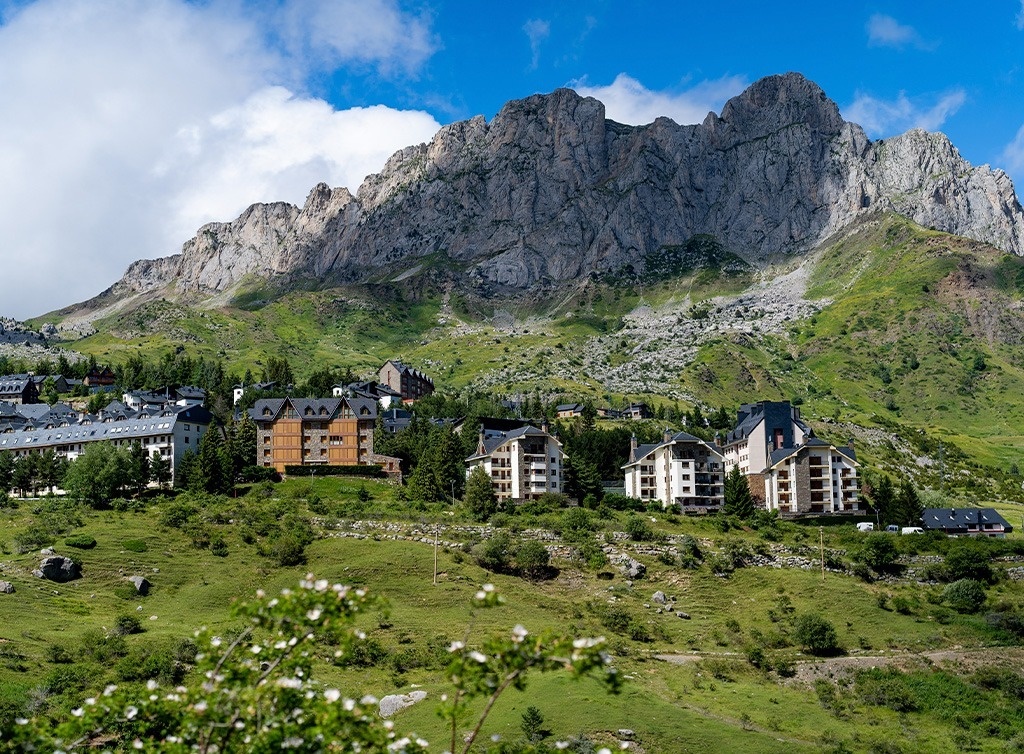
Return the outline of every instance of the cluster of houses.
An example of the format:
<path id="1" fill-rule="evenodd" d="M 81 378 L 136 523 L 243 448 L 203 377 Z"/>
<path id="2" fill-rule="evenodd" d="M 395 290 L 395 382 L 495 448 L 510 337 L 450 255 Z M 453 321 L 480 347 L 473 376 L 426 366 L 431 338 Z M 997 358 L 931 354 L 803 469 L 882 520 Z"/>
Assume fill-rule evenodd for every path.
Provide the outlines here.
<path id="1" fill-rule="evenodd" d="M 784 516 L 863 514 L 868 507 L 859 495 L 858 463 L 852 439 L 842 446 L 818 438 L 789 402 L 762 401 L 741 406 L 733 429 L 710 442 L 685 432 L 666 432 L 659 442 L 639 445 L 633 436 L 627 463 L 622 467 L 625 494 L 687 515 L 720 512 L 725 503 L 725 478 L 735 467 L 745 478 L 754 498 L 766 509 Z M 174 474 L 185 451 L 195 450 L 212 420 L 203 390 L 186 385 L 172 390 L 127 392 L 94 415 L 61 403 L 51 406 L 39 402 L 40 387 L 51 378 L 57 391 L 66 392 L 73 388 L 62 376 L 0 375 L 0 449 L 21 456 L 50 449 L 71 461 L 91 442 L 140 443 L 152 456 L 168 457 Z M 284 472 L 288 466 L 330 466 L 377 465 L 391 478 L 401 479 L 400 460 L 374 452 L 374 432 L 380 418 L 385 431 L 396 432 L 409 425 L 411 414 L 403 406 L 432 393 L 435 385 L 427 375 L 396 360 L 388 360 L 378 371 L 377 380 L 334 386 L 331 398 L 306 399 L 292 398 L 258 399 L 248 413 L 258 428 L 255 464 Z M 484 419 L 478 427 L 477 450 L 465 460 L 467 475 L 479 466 L 489 475 L 498 501 L 522 501 L 564 491 L 565 452 L 545 422 L 539 427 L 514 419 Z M 959 534 L 1003 534 L 1013 528 L 992 509 L 930 509 L 924 512 L 924 528 Z M 645 418 L 651 416 L 645 404 L 634 404 L 612 418 Z M 555 409 L 559 418 L 582 415 L 583 404 L 563 404 Z M 114 375 L 98 371 L 84 385 L 109 386 Z M 236 387 L 236 403 L 245 389 L 272 389 L 273 383 Z M 610 409 L 597 414 L 611 417 Z"/>
<path id="2" fill-rule="evenodd" d="M 177 390 L 154 393 L 139 391 L 125 393 L 120 401 L 114 400 L 94 415 L 61 402 L 51 405 L 36 402 L 20 403 L 0 401 L 0 452 L 9 452 L 16 457 L 51 451 L 63 458 L 74 461 L 90 443 L 109 442 L 116 446 L 138 443 L 153 457 L 161 456 L 169 459 L 174 480 L 181 459 L 185 452 L 196 450 L 213 417 L 205 407 L 205 393 L 197 388 L 184 387 Z"/>

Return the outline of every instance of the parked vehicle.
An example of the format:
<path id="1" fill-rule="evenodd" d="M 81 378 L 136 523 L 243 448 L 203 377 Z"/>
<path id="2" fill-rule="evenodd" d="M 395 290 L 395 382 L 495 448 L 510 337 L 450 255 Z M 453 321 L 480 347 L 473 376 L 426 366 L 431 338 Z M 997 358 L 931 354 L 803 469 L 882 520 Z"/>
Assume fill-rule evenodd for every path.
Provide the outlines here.
<path id="1" fill-rule="evenodd" d="M 889 533 L 899 533 L 901 528 L 897 525 L 886 525 L 885 531 Z"/>
<path id="2" fill-rule="evenodd" d="M 862 532 L 869 532 L 874 531 L 874 523 L 870 522 L 860 522 L 856 524 L 858 530 Z"/>
<path id="3" fill-rule="evenodd" d="M 910 526 L 902 527 L 901 534 L 905 535 L 910 534 L 917 534 L 924 533 L 923 527 Z"/>

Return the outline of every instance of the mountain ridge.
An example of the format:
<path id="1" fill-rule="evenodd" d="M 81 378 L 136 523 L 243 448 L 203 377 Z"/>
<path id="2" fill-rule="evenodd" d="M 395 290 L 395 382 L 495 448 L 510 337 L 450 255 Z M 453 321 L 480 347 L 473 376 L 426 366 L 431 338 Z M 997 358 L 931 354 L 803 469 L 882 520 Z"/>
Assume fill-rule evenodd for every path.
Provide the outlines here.
<path id="1" fill-rule="evenodd" d="M 602 103 L 565 89 L 508 102 L 488 124 L 482 116 L 444 126 L 429 142 L 397 151 L 380 172 L 367 177 L 354 197 L 347 189 L 315 185 L 301 208 L 281 202 L 252 205 L 232 222 L 207 224 L 172 257 L 134 262 L 118 282 L 84 307 L 140 296 L 161 295 L 192 304 L 236 290 L 248 279 L 285 283 L 302 278 L 349 284 L 400 276 L 424 257 L 441 251 L 466 271 L 462 286 L 485 297 L 564 287 L 596 273 L 630 266 L 641 270 L 647 254 L 703 234 L 714 235 L 728 251 L 758 266 L 778 257 L 809 252 L 867 212 L 892 210 L 923 225 L 985 242 L 1018 255 L 1024 253 L 1024 212 L 1004 172 L 968 164 L 945 136 L 917 130 L 872 143 L 858 125 L 846 121 L 822 89 L 797 73 L 762 78 L 697 125 L 678 125 L 666 117 L 636 128 L 607 120 Z"/>

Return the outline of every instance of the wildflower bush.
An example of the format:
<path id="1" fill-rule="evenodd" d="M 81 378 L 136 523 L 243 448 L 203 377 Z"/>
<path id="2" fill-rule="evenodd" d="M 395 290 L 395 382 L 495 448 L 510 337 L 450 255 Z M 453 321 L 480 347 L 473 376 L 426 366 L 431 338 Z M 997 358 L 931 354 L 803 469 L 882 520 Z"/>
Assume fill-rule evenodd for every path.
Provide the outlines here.
<path id="1" fill-rule="evenodd" d="M 351 625 L 356 615 L 379 605 L 379 601 L 361 590 L 306 577 L 298 587 L 271 598 L 259 592 L 255 600 L 235 607 L 236 617 L 244 618 L 248 626 L 230 639 L 204 628 L 195 633 L 195 668 L 182 685 L 166 686 L 152 678 L 143 685 L 109 686 L 55 724 L 45 719 L 18 719 L 12 729 L 0 731 L 0 752 L 51 751 L 243 752 L 257 754 L 285 751 L 428 752 L 429 743 L 413 734 L 399 735 L 391 721 L 379 718 L 375 697 L 350 698 L 339 689 L 322 686 L 314 677 L 315 662 L 327 649 L 338 659 L 354 653 L 365 637 Z M 468 647 L 469 635 L 451 644 L 448 674 L 453 692 L 442 697 L 441 714 L 451 725 L 450 752 L 468 752 L 498 699 L 507 688 L 523 689 L 529 672 L 564 671 L 574 676 L 597 674 L 614 693 L 620 682 L 600 639 L 576 639 L 553 635 L 535 636 L 517 625 L 509 636 L 488 638 L 477 648 Z M 473 597 L 474 608 L 488 608 L 503 600 L 488 584 Z M 484 699 L 483 712 L 473 714 L 478 699 Z"/>

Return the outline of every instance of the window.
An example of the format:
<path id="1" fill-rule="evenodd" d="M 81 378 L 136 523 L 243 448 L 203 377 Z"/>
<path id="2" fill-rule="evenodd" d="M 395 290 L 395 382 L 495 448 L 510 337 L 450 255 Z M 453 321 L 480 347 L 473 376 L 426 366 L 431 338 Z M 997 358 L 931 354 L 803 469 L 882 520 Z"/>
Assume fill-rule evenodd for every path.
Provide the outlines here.
<path id="1" fill-rule="evenodd" d="M 264 435 L 263 440 L 263 442 L 266 446 L 266 444 L 270 444 L 271 438 L 269 434 L 268 435 Z"/>
<path id="2" fill-rule="evenodd" d="M 185 438 L 184 436 L 184 442 L 185 444 L 189 444 L 190 443 L 190 439 L 187 435 Z"/>
<path id="3" fill-rule="evenodd" d="M 188 431 L 190 431 L 190 425 L 188 424 L 184 424 L 183 426 L 183 430 L 187 432 Z"/>
<path id="4" fill-rule="evenodd" d="M 342 436 L 338 435 L 332 435 L 328 438 L 331 445 L 339 445 L 339 446 L 343 444 L 343 440 Z"/>

